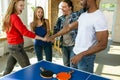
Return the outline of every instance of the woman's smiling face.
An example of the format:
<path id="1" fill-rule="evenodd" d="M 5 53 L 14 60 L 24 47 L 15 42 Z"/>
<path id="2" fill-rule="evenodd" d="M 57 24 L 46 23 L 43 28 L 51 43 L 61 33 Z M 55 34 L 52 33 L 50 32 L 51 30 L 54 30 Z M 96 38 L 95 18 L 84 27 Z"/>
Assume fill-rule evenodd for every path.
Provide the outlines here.
<path id="1" fill-rule="evenodd" d="M 40 8 L 39 8 L 36 13 L 37 18 L 40 19 L 43 17 L 43 10 Z"/>
<path id="2" fill-rule="evenodd" d="M 21 14 L 24 8 L 24 4 L 25 6 L 24 1 L 21 0 L 19 1 L 15 4 L 16 13 L 19 14 Z"/>

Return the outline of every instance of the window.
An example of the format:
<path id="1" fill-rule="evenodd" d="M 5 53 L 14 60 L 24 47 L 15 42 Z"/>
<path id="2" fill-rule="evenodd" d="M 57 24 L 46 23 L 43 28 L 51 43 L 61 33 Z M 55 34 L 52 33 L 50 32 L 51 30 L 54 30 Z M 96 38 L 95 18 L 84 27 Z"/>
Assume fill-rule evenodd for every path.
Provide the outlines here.
<path id="1" fill-rule="evenodd" d="M 112 3 L 106 3 L 101 5 L 103 10 L 112 11 L 112 13 L 115 9 L 115 7 L 116 5 Z"/>
<path id="2" fill-rule="evenodd" d="M 3 34 L 2 29 L 2 22 L 3 16 L 4 16 L 8 6 L 9 2 L 9 0 L 0 0 L 0 34 Z M 4 6 L 5 5 L 7 6 Z"/>
<path id="3" fill-rule="evenodd" d="M 115 14 L 114 15 L 116 8 L 116 4 L 114 3 L 103 3 L 105 4 L 101 4 L 101 9 L 102 7 L 103 13 L 104 13 L 108 23 L 108 28 L 110 36 L 109 34 L 110 38 L 112 34 L 113 23 L 115 22 L 113 22 Z"/>

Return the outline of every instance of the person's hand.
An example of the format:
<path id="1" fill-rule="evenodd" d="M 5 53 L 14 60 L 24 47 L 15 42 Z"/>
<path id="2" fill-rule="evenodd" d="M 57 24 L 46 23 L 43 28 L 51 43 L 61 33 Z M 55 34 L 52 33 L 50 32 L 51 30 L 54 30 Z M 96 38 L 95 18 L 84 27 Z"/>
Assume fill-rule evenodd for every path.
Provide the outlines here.
<path id="1" fill-rule="evenodd" d="M 45 37 L 41 37 L 37 35 L 36 35 L 35 39 L 45 41 L 47 41 L 47 38 Z"/>
<path id="2" fill-rule="evenodd" d="M 75 65 L 79 63 L 78 62 L 83 58 L 83 55 L 79 54 L 74 56 L 71 58 L 71 63 Z"/>
<path id="3" fill-rule="evenodd" d="M 46 42 L 47 41 L 47 37 L 43 37 L 41 40 Z"/>
<path id="4" fill-rule="evenodd" d="M 55 39 L 54 35 L 53 35 L 49 37 L 49 40 L 52 42 L 56 41 L 55 40 Z"/>
<path id="5" fill-rule="evenodd" d="M 48 36 L 50 37 L 46 37 L 46 41 L 49 42 L 54 42 L 55 40 L 56 39 L 52 36 Z"/>

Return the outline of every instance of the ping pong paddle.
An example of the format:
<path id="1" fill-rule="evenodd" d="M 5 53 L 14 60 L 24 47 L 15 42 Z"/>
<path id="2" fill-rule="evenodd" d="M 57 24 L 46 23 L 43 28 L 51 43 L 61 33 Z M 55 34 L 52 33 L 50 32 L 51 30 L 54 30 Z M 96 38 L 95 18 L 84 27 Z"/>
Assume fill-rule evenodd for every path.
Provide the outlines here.
<path id="1" fill-rule="evenodd" d="M 57 74 L 56 78 L 59 80 L 69 80 L 71 78 L 71 74 L 75 71 L 73 69 L 72 71 L 66 72 L 61 72 Z"/>
<path id="2" fill-rule="evenodd" d="M 40 67 L 41 72 L 40 75 L 41 77 L 46 78 L 52 78 L 54 73 L 53 71 L 42 69 L 44 68 Z"/>

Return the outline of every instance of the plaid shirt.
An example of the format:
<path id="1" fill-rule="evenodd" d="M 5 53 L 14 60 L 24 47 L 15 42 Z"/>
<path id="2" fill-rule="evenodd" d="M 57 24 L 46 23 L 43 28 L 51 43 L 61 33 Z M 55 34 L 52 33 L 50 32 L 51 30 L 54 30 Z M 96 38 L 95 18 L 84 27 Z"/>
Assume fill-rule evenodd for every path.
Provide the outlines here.
<path id="1" fill-rule="evenodd" d="M 60 31 L 64 26 L 65 20 L 66 20 L 66 16 L 64 15 L 63 15 L 59 17 L 57 21 L 55 27 L 54 25 L 54 30 L 53 34 L 54 34 Z M 69 17 L 69 23 L 71 23 L 77 20 L 81 14 L 82 13 L 86 11 L 83 9 L 79 10 L 81 11 L 72 12 Z M 71 34 L 73 40 L 75 40 L 75 38 L 77 34 L 77 28 L 76 30 L 72 30 L 71 32 L 72 36 Z M 64 41 L 63 40 L 62 38 L 63 38 L 61 35 L 60 42 Z"/>

